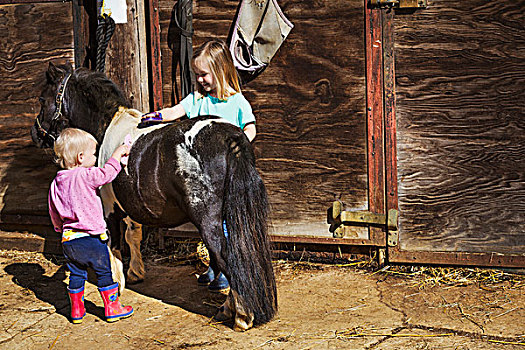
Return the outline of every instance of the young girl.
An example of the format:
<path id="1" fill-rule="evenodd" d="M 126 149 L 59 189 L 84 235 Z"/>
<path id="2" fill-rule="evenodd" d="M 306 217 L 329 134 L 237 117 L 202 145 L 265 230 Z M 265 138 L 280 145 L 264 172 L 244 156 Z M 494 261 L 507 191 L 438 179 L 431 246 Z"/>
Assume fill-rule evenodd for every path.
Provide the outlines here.
<path id="1" fill-rule="evenodd" d="M 69 128 L 62 131 L 55 143 L 54 150 L 59 164 L 64 170 L 58 172 L 50 187 L 49 196 L 49 211 L 53 225 L 56 231 L 62 233 L 62 246 L 67 265 L 71 273 L 68 289 L 71 305 L 71 318 L 73 323 L 81 323 L 86 313 L 84 305 L 84 285 L 87 278 L 87 268 L 91 267 L 95 272 L 97 279 L 97 285 L 104 303 L 106 321 L 113 322 L 132 315 L 134 309 L 130 306 L 122 306 L 118 299 L 118 284 L 113 281 L 108 247 L 106 243 L 107 239 L 106 228 L 101 200 L 97 195 L 99 187 L 112 181 L 117 175 L 121 169 L 120 159 L 129 153 L 129 146 L 123 145 L 118 147 L 107 162 L 102 168 L 95 167 L 97 142 L 92 135 L 80 129 Z"/>
<path id="2" fill-rule="evenodd" d="M 203 115 L 213 115 L 218 116 L 239 127 L 243 130 L 250 141 L 254 139 L 256 134 L 255 119 L 250 104 L 242 94 L 240 87 L 240 82 L 229 49 L 223 41 L 213 39 L 206 42 L 195 51 L 192 60 L 192 68 L 195 74 L 197 82 L 197 92 L 191 93 L 177 105 L 143 115 L 140 127 L 162 122 L 172 121 L 185 116 L 192 118 Z"/>
<path id="3" fill-rule="evenodd" d="M 192 68 L 195 74 L 197 82 L 197 91 L 190 94 L 177 105 L 143 115 L 139 127 L 144 127 L 158 123 L 172 121 L 185 116 L 192 118 L 203 115 L 212 115 L 221 117 L 230 123 L 239 127 L 243 130 L 250 142 L 256 137 L 255 119 L 250 104 L 242 94 L 240 87 L 240 81 L 229 50 L 225 42 L 215 39 L 206 42 L 195 51 L 192 60 Z M 209 291 L 216 292 L 226 290 L 229 286 L 228 281 L 221 272 L 216 276 L 212 269 L 208 268 L 207 272 L 197 278 L 200 285 L 208 285 Z M 224 222 L 224 235 L 228 235 Z"/>

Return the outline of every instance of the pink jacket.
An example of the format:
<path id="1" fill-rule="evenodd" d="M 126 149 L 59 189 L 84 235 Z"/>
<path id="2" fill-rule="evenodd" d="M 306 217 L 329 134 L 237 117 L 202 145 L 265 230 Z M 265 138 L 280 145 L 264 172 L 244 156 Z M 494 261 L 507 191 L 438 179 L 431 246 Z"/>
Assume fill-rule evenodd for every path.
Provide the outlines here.
<path id="1" fill-rule="evenodd" d="M 99 187 L 112 181 L 116 178 L 121 169 L 120 163 L 115 158 L 110 158 L 102 168 L 96 167 L 84 168 L 86 167 L 77 167 L 73 169 L 59 171 L 56 177 L 51 184 L 48 200 L 49 207 L 49 211 L 54 228 L 58 232 L 69 230 L 85 232 L 94 235 L 105 233 L 106 229 L 106 224 L 104 219 L 102 203 L 98 195 Z"/>

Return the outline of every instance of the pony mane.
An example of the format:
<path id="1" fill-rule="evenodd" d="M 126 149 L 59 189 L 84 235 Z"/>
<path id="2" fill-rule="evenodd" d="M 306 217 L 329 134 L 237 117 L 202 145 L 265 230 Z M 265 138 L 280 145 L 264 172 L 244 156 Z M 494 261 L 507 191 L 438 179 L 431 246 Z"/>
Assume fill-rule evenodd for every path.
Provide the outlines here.
<path id="1" fill-rule="evenodd" d="M 91 71 L 86 68 L 82 67 L 75 70 L 72 74 L 73 79 L 76 83 L 76 91 L 84 99 L 85 103 L 89 103 L 93 110 L 104 115 L 104 119 L 109 120 L 118 110 L 120 106 L 130 108 L 131 105 L 117 85 L 113 82 L 103 73 Z"/>

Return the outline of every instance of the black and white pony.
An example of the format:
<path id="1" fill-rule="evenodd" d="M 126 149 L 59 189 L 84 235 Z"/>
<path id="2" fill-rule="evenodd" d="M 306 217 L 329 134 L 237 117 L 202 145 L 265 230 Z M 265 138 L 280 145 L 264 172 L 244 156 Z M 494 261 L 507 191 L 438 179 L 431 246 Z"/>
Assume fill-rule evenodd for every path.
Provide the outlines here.
<path id="1" fill-rule="evenodd" d="M 226 301 L 220 309 L 216 317 L 221 320 L 233 318 L 235 330 L 244 330 L 270 321 L 277 312 L 277 294 L 267 230 L 268 202 L 265 187 L 255 167 L 254 153 L 249 141 L 240 129 L 215 117 L 201 117 L 144 129 L 137 128 L 141 113 L 131 109 L 119 88 L 103 74 L 80 68 L 73 71 L 69 65 L 57 66 L 50 64 L 46 73 L 47 83 L 40 97 L 41 109 L 31 130 L 32 139 L 40 147 L 51 147 L 62 130 L 67 127 L 77 127 L 93 134 L 99 143 L 99 164 L 103 164 L 117 146 L 123 143 L 125 138 L 133 142 L 127 166 L 110 185 L 102 188 L 101 193 L 110 232 L 113 251 L 118 251 L 121 219 L 127 224 L 125 239 L 130 246 L 131 257 L 127 280 L 140 281 L 145 275 L 140 251 L 140 242 L 142 238 L 141 224 L 159 227 L 174 227 L 191 221 L 198 229 L 210 255 L 210 266 L 216 271 L 222 271 L 230 282 L 230 291 Z M 222 221 L 226 222 L 228 237 L 223 234 Z"/>

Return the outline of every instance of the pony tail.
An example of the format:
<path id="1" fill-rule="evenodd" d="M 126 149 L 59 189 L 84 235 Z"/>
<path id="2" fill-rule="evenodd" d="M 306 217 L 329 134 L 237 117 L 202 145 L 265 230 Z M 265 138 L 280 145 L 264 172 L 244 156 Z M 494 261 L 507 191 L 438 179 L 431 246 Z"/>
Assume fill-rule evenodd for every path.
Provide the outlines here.
<path id="1" fill-rule="evenodd" d="M 252 312 L 254 316 L 254 326 L 269 322 L 275 315 L 277 311 L 277 294 L 275 278 L 271 258 L 271 252 L 268 231 L 269 206 L 266 189 L 262 180 L 255 167 L 253 150 L 247 138 L 243 134 L 231 140 L 227 159 L 229 171 L 226 178 L 223 212 L 229 234 L 227 243 L 225 248 L 227 265 L 230 273 L 230 283 L 232 290 L 237 291 L 246 309 Z"/>

